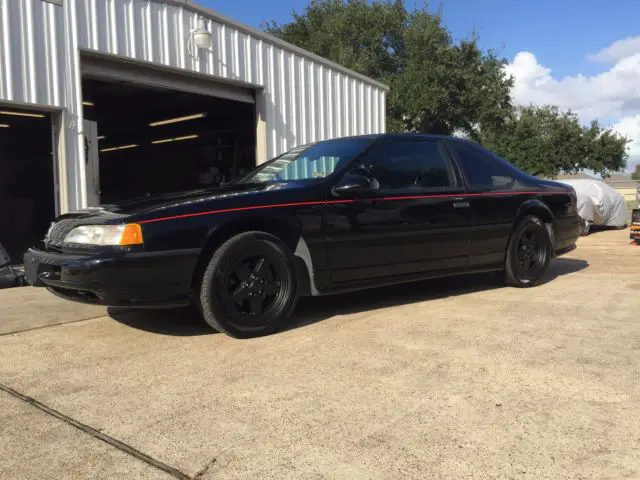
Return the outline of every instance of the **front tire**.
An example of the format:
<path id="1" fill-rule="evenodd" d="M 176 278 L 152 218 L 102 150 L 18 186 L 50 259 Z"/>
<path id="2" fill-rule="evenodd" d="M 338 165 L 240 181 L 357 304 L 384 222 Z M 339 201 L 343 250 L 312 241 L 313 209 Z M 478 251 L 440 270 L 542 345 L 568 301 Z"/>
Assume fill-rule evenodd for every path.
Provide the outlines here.
<path id="1" fill-rule="evenodd" d="M 532 287 L 538 284 L 546 271 L 552 256 L 553 249 L 549 232 L 545 225 L 537 216 L 528 215 L 519 220 L 510 239 L 506 253 L 504 274 L 507 285 L 522 288 Z"/>
<path id="2" fill-rule="evenodd" d="M 295 265 L 293 256 L 287 247 L 275 236 L 261 232 L 248 232 L 233 237 L 216 250 L 209 262 L 203 276 L 200 288 L 199 305 L 203 318 L 212 328 L 236 338 L 247 338 L 268 335 L 276 332 L 283 328 L 289 319 L 297 303 L 298 295 Z"/>
<path id="3" fill-rule="evenodd" d="M 591 222 L 585 219 L 581 219 L 581 236 L 588 236 L 590 232 L 591 224 Z"/>

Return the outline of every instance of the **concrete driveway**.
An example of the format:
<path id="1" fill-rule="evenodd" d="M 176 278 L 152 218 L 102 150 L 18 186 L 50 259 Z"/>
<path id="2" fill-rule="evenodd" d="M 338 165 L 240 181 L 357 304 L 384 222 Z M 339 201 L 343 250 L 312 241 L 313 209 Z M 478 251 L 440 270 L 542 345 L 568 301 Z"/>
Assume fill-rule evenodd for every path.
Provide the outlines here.
<path id="1" fill-rule="evenodd" d="M 596 233 L 579 241 L 579 248 L 568 256 L 554 261 L 545 284 L 533 289 L 498 288 L 489 276 L 461 278 L 304 301 L 297 312 L 298 324 L 286 332 L 266 338 L 240 341 L 212 332 L 187 311 L 147 312 L 113 311 L 70 304 L 28 287 L 0 292 L 0 479 L 82 478 L 317 479 L 531 478 L 640 478 L 640 248 L 629 245 L 628 230 Z"/>

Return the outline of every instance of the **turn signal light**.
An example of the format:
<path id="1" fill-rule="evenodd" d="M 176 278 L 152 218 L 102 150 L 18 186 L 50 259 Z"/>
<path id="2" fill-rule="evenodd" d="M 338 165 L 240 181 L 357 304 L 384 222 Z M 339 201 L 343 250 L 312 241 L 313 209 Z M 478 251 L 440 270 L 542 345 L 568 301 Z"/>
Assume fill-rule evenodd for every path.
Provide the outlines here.
<path id="1" fill-rule="evenodd" d="M 142 232 L 141 228 L 139 224 L 126 224 L 120 240 L 119 245 L 123 246 L 138 245 L 143 244 L 143 239 Z"/>

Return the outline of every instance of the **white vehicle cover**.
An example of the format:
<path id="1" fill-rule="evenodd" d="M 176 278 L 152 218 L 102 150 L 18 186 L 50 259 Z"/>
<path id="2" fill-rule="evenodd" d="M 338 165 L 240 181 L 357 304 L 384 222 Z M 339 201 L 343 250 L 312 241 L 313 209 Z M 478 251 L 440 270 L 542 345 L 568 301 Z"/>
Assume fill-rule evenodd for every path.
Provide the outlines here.
<path id="1" fill-rule="evenodd" d="M 571 179 L 569 180 L 557 180 L 557 182 L 569 185 L 573 187 L 577 194 L 578 214 L 584 219 L 593 222 L 595 226 L 618 227 L 626 227 L 628 219 L 628 213 L 624 196 L 602 181 L 587 179 Z"/>

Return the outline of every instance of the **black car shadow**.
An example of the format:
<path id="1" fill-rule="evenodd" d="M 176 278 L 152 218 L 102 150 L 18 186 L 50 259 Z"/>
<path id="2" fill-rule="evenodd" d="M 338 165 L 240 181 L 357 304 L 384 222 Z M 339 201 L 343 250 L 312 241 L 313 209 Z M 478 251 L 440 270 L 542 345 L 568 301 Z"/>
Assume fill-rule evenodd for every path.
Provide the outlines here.
<path id="1" fill-rule="evenodd" d="M 354 314 L 433 300 L 502 288 L 506 288 L 494 273 L 484 273 L 433 279 L 407 284 L 397 285 L 328 296 L 317 298 L 302 298 L 297 307 L 292 323 L 288 329 L 300 328 L 318 322 L 336 315 L 343 315 Z M 539 285 L 543 285 L 552 281 L 561 276 L 575 273 L 588 267 L 588 261 L 561 257 L 553 260 Z"/>
<path id="2" fill-rule="evenodd" d="M 337 315 L 353 314 L 455 296 L 501 288 L 505 288 L 493 273 L 484 273 L 435 279 L 417 282 L 320 297 L 301 298 L 287 330 L 304 327 Z M 217 334 L 200 317 L 196 309 L 187 307 L 178 309 L 154 310 L 140 310 L 110 307 L 107 314 L 115 320 L 130 327 L 158 334 L 176 336 L 191 336 Z M 549 283 L 561 276 L 571 274 L 587 268 L 589 264 L 584 260 L 560 257 L 553 260 L 543 278 L 541 284 Z"/>
<path id="3" fill-rule="evenodd" d="M 586 260 L 562 257 L 559 257 L 552 260 L 539 285 L 542 285 L 551 282 L 561 276 L 567 275 L 581 271 L 589 267 L 589 264 Z"/>
<path id="4" fill-rule="evenodd" d="M 592 225 L 591 226 L 589 232 L 587 236 L 596 235 L 599 233 L 610 231 L 625 230 L 629 228 L 631 222 L 629 220 L 629 223 L 623 227 L 614 226 Z"/>
<path id="5" fill-rule="evenodd" d="M 123 307 L 109 307 L 107 310 L 108 315 L 113 319 L 125 325 L 141 330 L 158 334 L 174 336 L 193 336 L 214 334 L 218 333 L 205 323 L 196 309 L 191 307 L 163 309 L 134 309 Z"/>

